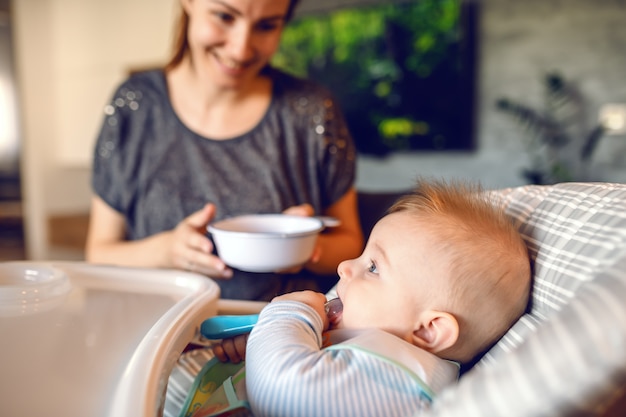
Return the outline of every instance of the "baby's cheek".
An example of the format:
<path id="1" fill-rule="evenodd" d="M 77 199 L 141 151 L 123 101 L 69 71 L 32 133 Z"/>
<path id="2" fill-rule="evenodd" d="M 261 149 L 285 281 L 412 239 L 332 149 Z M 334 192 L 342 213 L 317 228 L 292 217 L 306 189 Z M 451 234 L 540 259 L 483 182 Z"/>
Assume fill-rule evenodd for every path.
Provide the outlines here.
<path id="1" fill-rule="evenodd" d="M 364 322 L 363 318 L 363 311 L 360 315 L 356 313 L 349 310 L 344 310 L 342 313 L 339 326 L 342 326 L 339 328 L 357 329 L 367 327 L 362 323 Z"/>

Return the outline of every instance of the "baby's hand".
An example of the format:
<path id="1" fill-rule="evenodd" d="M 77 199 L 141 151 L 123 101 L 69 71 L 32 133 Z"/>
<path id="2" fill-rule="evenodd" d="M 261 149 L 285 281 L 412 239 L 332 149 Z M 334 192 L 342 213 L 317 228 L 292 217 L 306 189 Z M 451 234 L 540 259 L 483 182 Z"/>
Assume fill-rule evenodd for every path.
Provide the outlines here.
<path id="1" fill-rule="evenodd" d="M 272 301 L 287 301 L 285 300 L 297 301 L 308 305 L 314 309 L 322 319 L 324 324 L 324 330 L 327 330 L 329 325 L 329 321 L 327 317 L 325 305 L 327 300 L 324 294 L 308 290 L 302 291 L 294 292 L 275 297 Z"/>
<path id="2" fill-rule="evenodd" d="M 248 339 L 249 333 L 240 335 L 225 339 L 220 342 L 213 345 L 212 350 L 216 357 L 222 362 L 227 362 L 238 363 L 245 359 L 247 341 Z"/>

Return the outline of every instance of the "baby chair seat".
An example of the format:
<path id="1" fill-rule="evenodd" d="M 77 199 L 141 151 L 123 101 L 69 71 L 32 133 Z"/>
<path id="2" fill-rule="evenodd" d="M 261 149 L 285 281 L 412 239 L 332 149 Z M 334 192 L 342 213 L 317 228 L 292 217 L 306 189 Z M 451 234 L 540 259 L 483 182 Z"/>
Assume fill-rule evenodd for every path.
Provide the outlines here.
<path id="1" fill-rule="evenodd" d="M 528 245 L 534 268 L 534 279 L 530 310 L 510 330 L 457 384 L 443 392 L 435 402 L 434 408 L 424 415 L 476 417 L 493 416 L 558 416 L 607 415 L 607 410 L 616 415 L 626 415 L 626 410 L 611 408 L 617 401 L 623 407 L 623 395 L 626 384 L 626 185 L 599 183 L 564 183 L 550 186 L 527 186 L 500 190 L 494 193 L 495 200 L 514 220 Z"/>
<path id="2" fill-rule="evenodd" d="M 479 363 L 461 377 L 459 383 L 446 389 L 436 398 L 432 409 L 420 412 L 420 416 L 440 417 L 444 416 L 475 417 L 498 416 L 515 417 L 560 416 L 593 416 L 614 417 L 626 415 L 626 185 L 602 183 L 564 183 L 550 186 L 533 185 L 499 190 L 492 193 L 495 203 L 503 207 L 516 224 L 528 246 L 534 273 L 533 287 L 529 311 L 482 358 Z"/>

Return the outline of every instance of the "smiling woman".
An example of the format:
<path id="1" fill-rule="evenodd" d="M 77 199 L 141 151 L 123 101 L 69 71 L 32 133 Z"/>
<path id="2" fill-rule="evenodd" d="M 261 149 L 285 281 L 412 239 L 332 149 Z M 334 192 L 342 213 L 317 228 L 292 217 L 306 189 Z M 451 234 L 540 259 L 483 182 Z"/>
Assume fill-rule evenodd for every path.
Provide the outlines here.
<path id="1" fill-rule="evenodd" d="M 207 137 L 223 139 L 242 134 L 254 127 L 263 116 L 271 98 L 271 80 L 258 74 L 266 67 L 278 47 L 291 2 L 287 0 L 264 2 L 207 0 L 203 1 L 181 1 L 184 11 L 180 20 L 177 38 L 177 49 L 166 67 L 170 84 L 188 85 L 191 80 L 200 85 L 224 91 L 228 94 L 236 93 L 229 107 L 238 107 L 237 113 L 225 108 L 220 111 L 198 111 L 197 100 L 207 100 L 198 88 L 187 93 L 182 87 L 170 90 L 172 105 L 183 121 L 193 130 Z M 247 99 L 248 92 L 253 93 L 255 98 Z"/>
<path id="2" fill-rule="evenodd" d="M 135 73 L 119 86 L 105 111 L 104 119 L 94 153 L 92 209 L 87 244 L 87 259 L 94 262 L 136 266 L 186 269 L 217 279 L 223 298 L 268 299 L 279 293 L 298 288 L 326 290 L 336 282 L 336 269 L 340 261 L 357 255 L 364 241 L 359 224 L 355 188 L 355 149 L 341 112 L 328 90 L 310 81 L 292 76 L 271 67 L 269 63 L 278 47 L 283 30 L 297 4 L 297 0 L 180 0 L 181 12 L 171 59 L 163 69 Z M 208 224 L 231 216 L 282 212 L 302 216 L 333 216 L 341 222 L 340 226 L 320 235 L 313 256 L 286 272 L 248 273 L 229 267 L 219 256 L 206 230 Z"/>

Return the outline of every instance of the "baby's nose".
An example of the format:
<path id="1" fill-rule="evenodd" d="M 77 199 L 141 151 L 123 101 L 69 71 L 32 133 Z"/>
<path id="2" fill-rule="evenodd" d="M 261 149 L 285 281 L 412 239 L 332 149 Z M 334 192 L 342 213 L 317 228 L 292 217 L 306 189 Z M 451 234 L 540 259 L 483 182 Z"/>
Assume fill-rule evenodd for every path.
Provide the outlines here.
<path id="1" fill-rule="evenodd" d="M 347 279 L 350 277 L 350 273 L 351 269 L 350 267 L 351 261 L 347 260 L 341 262 L 338 266 L 337 271 L 340 278 L 341 279 Z"/>

